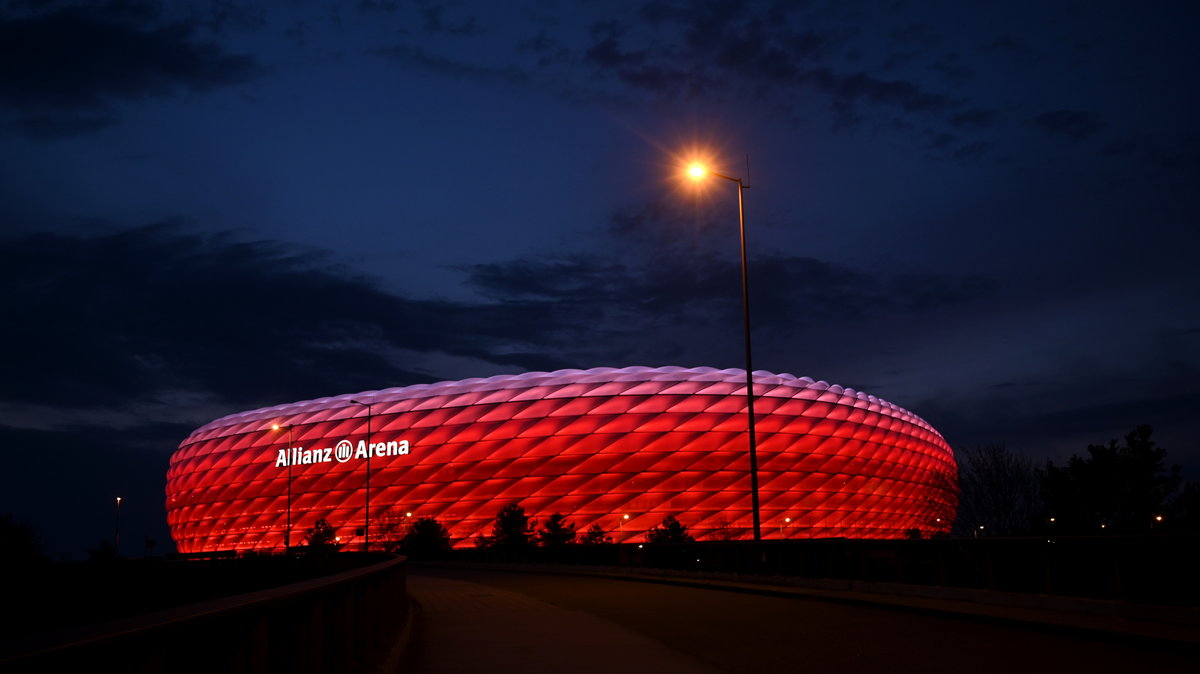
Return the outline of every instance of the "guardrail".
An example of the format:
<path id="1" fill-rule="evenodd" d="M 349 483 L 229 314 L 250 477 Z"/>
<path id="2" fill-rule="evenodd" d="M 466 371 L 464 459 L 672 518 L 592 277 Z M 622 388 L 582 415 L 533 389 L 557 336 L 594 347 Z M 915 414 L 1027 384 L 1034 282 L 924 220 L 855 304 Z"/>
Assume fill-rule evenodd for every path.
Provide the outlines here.
<path id="1" fill-rule="evenodd" d="M 367 567 L 275 588 L 189 605 L 108 623 L 36 637 L 20 652 L 0 659 L 0 669 L 6 673 L 108 670 L 127 672 L 287 672 L 291 674 L 362 671 L 375 668 L 396 644 L 408 618 L 405 558 L 397 557 Z"/>

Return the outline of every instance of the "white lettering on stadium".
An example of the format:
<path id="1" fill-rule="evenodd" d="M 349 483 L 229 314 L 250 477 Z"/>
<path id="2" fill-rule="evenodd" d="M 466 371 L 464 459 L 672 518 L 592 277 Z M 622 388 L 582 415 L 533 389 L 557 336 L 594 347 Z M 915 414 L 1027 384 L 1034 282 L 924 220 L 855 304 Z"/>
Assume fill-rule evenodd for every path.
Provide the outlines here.
<path id="1" fill-rule="evenodd" d="M 406 455 L 410 454 L 410 444 L 408 440 L 391 441 L 372 443 L 360 440 L 355 447 L 349 440 L 342 440 L 333 447 L 306 449 L 302 447 L 290 447 L 278 450 L 277 458 L 275 462 L 275 467 L 285 467 L 297 465 L 308 465 L 320 463 L 344 463 L 351 458 L 364 459 L 371 457 L 382 458 Z"/>

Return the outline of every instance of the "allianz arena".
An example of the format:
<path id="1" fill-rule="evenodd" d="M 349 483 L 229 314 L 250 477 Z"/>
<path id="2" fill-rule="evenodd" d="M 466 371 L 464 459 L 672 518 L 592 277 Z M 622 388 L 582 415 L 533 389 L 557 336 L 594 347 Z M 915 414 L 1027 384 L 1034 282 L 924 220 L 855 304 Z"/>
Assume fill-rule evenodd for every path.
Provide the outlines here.
<path id="1" fill-rule="evenodd" d="M 598 523 L 618 542 L 638 542 L 667 515 L 674 515 L 699 539 L 751 539 L 752 527 L 744 370 L 628 367 L 527 373 L 370 391 L 275 406 L 226 416 L 193 431 L 171 458 L 166 491 L 168 522 L 179 552 L 274 550 L 298 544 L 320 518 L 335 526 L 339 541 L 351 548 L 362 544 L 369 482 L 371 547 L 386 541 L 408 517 L 434 517 L 449 529 L 455 547 L 472 546 L 476 535 L 489 533 L 497 512 L 515 502 L 540 523 L 561 512 L 582 531 Z M 820 381 L 759 371 L 754 373 L 762 538 L 901 538 L 918 529 L 924 537 L 948 533 L 957 507 L 957 470 L 952 450 L 937 431 L 913 413 L 870 395 Z"/>

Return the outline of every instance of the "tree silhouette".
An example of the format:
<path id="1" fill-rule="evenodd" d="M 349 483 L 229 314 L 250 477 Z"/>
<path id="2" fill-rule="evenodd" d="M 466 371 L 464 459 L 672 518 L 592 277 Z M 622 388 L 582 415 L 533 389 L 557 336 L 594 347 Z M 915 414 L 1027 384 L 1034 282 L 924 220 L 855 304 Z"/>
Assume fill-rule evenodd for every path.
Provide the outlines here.
<path id="1" fill-rule="evenodd" d="M 106 540 L 102 540 L 95 549 L 89 549 L 88 554 L 88 561 L 92 563 L 106 563 L 116 560 L 116 550 L 110 541 Z"/>
<path id="2" fill-rule="evenodd" d="M 39 544 L 32 527 L 25 523 L 15 523 L 11 515 L 0 515 L 0 559 L 7 568 L 19 568 L 42 563 L 46 561 L 41 553 Z"/>
<path id="3" fill-rule="evenodd" d="M 715 520 L 713 528 L 709 531 L 708 538 L 712 540 L 725 542 L 735 540 L 739 537 L 739 532 L 733 528 L 732 523 L 728 518 L 723 516 Z"/>
<path id="4" fill-rule="evenodd" d="M 1012 453 L 1002 443 L 973 449 L 962 449 L 957 452 L 960 500 L 954 530 L 957 535 L 969 535 L 981 529 L 989 535 L 1010 536 L 1031 533 L 1043 519 L 1044 508 L 1040 492 L 1038 472 L 1030 460 Z"/>
<path id="5" fill-rule="evenodd" d="M 1200 482 L 1189 481 L 1184 486 L 1179 495 L 1171 503 L 1164 522 L 1156 522 L 1155 528 L 1181 533 L 1200 533 Z"/>
<path id="6" fill-rule="evenodd" d="M 587 529 L 580 540 L 581 545 L 597 546 L 600 545 L 609 545 L 613 543 L 612 539 L 599 523 L 595 523 Z"/>
<path id="7" fill-rule="evenodd" d="M 1065 466 L 1059 467 L 1050 461 L 1040 473 L 1042 493 L 1051 516 L 1055 517 L 1056 528 L 1069 533 L 1099 533 L 1102 528 L 1109 532 L 1148 532 L 1165 509 L 1169 499 L 1178 489 L 1182 480 L 1179 466 L 1166 467 L 1165 462 L 1166 450 L 1155 446 L 1150 425 L 1141 425 L 1125 436 L 1123 444 L 1113 439 L 1106 445 L 1092 445 L 1088 447 L 1089 457 L 1072 456 Z"/>
<path id="8" fill-rule="evenodd" d="M 433 517 L 421 517 L 414 521 L 399 541 L 398 549 L 405 554 L 417 558 L 431 558 L 451 549 L 451 538 L 448 530 Z"/>
<path id="9" fill-rule="evenodd" d="M 573 543 L 577 536 L 576 525 L 566 520 L 566 515 L 559 513 L 554 513 L 549 518 L 544 526 L 538 533 L 538 539 L 542 546 L 549 548 L 558 548 Z"/>
<path id="10" fill-rule="evenodd" d="M 672 515 L 667 515 L 661 524 L 651 528 L 646 535 L 648 543 L 657 545 L 662 544 L 681 544 L 694 542 L 694 538 L 687 533 L 686 526 L 681 523 Z"/>
<path id="11" fill-rule="evenodd" d="M 525 549 L 531 546 L 534 540 L 534 533 L 535 523 L 529 519 L 521 505 L 517 504 L 511 504 L 504 507 L 497 515 L 493 526 L 491 535 L 481 535 L 476 537 L 476 546 L 483 547 L 511 550 Z"/>
<path id="12" fill-rule="evenodd" d="M 341 546 L 337 541 L 336 530 L 323 517 L 317 521 L 314 525 L 304 536 L 304 544 L 308 553 L 316 554 L 336 552 Z"/>
<path id="13" fill-rule="evenodd" d="M 389 513 L 375 520 L 372 541 L 372 548 L 377 546 L 385 551 L 394 553 L 400 551 L 401 541 L 411 526 L 412 520 L 411 516 L 406 516 Z"/>

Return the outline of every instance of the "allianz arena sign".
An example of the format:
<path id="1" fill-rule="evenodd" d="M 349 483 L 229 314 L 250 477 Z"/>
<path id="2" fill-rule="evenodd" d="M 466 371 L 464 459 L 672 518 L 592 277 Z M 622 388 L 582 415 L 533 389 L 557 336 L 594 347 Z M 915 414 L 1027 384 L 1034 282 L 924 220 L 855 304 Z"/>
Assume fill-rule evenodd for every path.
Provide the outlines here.
<path id="1" fill-rule="evenodd" d="M 290 447 L 279 450 L 275 462 L 275 467 L 283 467 L 324 463 L 344 463 L 352 459 L 367 459 L 373 457 L 384 458 L 410 454 L 410 443 L 406 440 L 370 443 L 365 440 L 358 440 L 357 447 L 349 440 L 343 439 L 333 447 L 306 449 L 302 447 Z"/>

